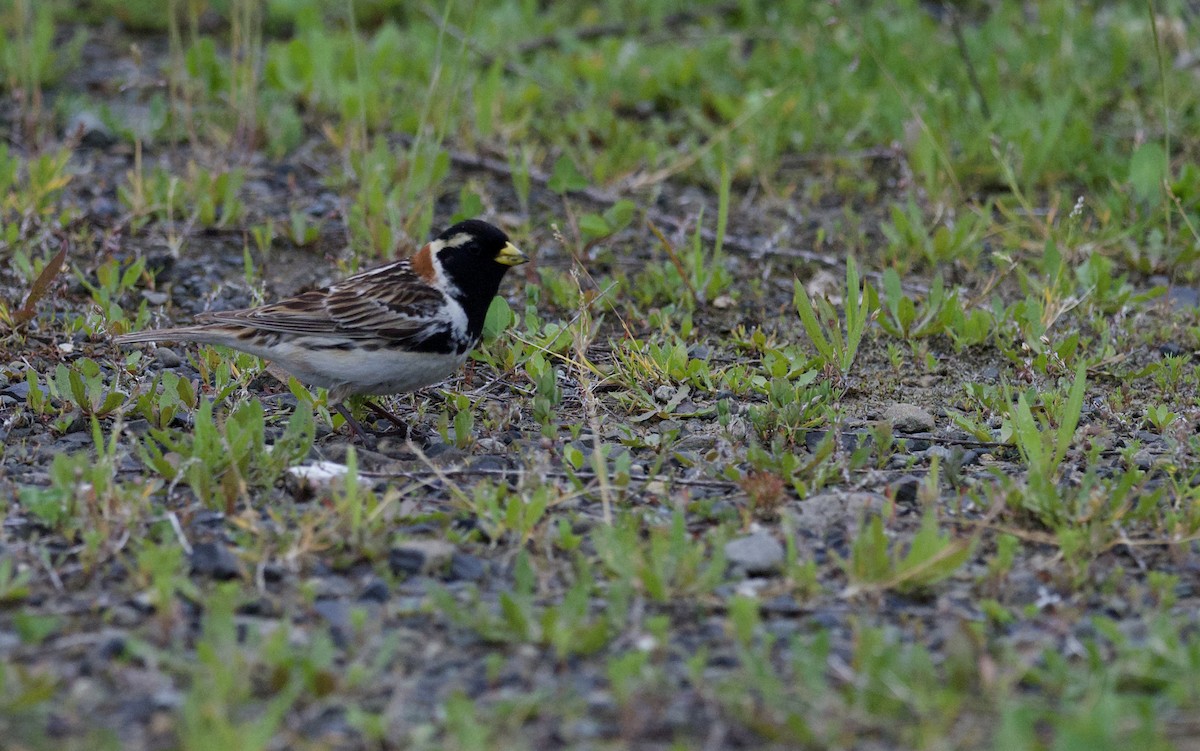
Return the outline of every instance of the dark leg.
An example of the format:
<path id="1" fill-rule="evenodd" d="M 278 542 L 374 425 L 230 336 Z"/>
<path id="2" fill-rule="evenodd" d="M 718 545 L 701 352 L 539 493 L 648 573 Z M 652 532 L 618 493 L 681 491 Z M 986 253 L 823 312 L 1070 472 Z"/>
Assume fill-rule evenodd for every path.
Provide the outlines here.
<path id="1" fill-rule="evenodd" d="M 389 411 L 369 400 L 364 400 L 365 406 L 376 415 L 383 418 L 398 428 L 403 435 L 407 436 L 409 432 L 408 424 L 400 418 Z"/>
<path id="2" fill-rule="evenodd" d="M 343 417 L 352 436 L 358 438 L 365 443 L 371 442 L 363 428 L 353 416 L 343 403 L 339 402 L 334 407 L 335 411 Z"/>

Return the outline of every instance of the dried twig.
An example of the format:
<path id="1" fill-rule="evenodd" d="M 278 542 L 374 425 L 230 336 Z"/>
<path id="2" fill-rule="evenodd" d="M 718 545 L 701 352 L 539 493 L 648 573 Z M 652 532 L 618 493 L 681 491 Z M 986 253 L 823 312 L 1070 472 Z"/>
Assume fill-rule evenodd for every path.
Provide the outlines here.
<path id="1" fill-rule="evenodd" d="M 21 308 L 16 311 L 13 316 L 14 325 L 19 326 L 33 319 L 36 314 L 36 305 L 48 292 L 54 280 L 62 270 L 67 253 L 67 247 L 64 241 L 61 249 L 46 265 L 32 285 L 28 294 Z"/>

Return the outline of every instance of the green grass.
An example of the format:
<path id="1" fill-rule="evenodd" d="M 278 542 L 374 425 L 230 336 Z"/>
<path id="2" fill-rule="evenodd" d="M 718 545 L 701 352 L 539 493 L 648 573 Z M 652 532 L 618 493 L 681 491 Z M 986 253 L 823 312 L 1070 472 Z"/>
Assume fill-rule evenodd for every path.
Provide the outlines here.
<path id="1" fill-rule="evenodd" d="M 4 378 L 0 490 L 9 500 L 0 541 L 0 733 L 19 749 L 120 747 L 128 706 L 158 698 L 141 729 L 178 748 L 425 748 L 648 747 L 1110 749 L 1188 748 L 1200 694 L 1193 571 L 1200 537 L 1200 319 L 1193 305 L 1200 240 L 1199 93 L 1185 58 L 1196 45 L 1193 12 L 1182 4 L 838 4 L 646 0 L 561 3 L 236 1 L 217 3 L 14 3 L 0 14 L 0 83 L 10 135 L 0 153 L 0 371 Z M 405 253 L 448 222 L 480 214 L 502 223 L 537 262 L 510 275 L 465 377 L 390 404 L 417 426 L 413 445 L 385 437 L 379 451 L 344 449 L 322 394 L 273 381 L 256 359 L 206 347 L 155 354 L 114 350 L 107 337 L 210 308 L 242 305 Z M 785 550 L 763 576 L 742 576 L 730 541 L 765 532 Z M 201 543 L 217 543 L 233 557 L 234 580 L 220 583 L 191 571 Z M 934 434 L 910 437 L 882 416 L 895 402 L 918 404 L 935 418 Z M 95 113 L 116 143 L 86 147 L 63 129 L 79 111 Z M 298 490 L 286 469 L 320 459 L 344 465 L 339 477 Z M 448 544 L 444 559 L 417 574 L 402 551 L 416 540 Z"/>

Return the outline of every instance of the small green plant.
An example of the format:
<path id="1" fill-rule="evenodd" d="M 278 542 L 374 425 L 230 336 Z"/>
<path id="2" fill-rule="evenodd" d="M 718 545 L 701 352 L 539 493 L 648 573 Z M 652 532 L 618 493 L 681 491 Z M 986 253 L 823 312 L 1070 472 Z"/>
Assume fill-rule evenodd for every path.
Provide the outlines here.
<path id="1" fill-rule="evenodd" d="M 60 225 L 71 215 L 61 206 L 60 197 L 73 178 L 69 165 L 71 150 L 48 151 L 28 161 L 10 155 L 7 144 L 0 146 L 0 216 L 50 217 L 58 213 Z"/>
<path id="2" fill-rule="evenodd" d="M 973 267 L 983 235 L 987 230 L 990 209 L 984 208 L 978 211 L 966 211 L 943 222 L 927 223 L 921 208 L 910 198 L 904 206 L 892 204 L 890 222 L 884 222 L 880 228 L 888 242 L 888 253 L 891 258 L 904 260 L 919 256 L 931 267 L 952 262 L 961 262 Z"/>
<path id="3" fill-rule="evenodd" d="M 167 428 L 180 413 L 190 411 L 199 407 L 199 398 L 194 384 L 171 371 L 162 371 L 149 387 L 139 393 L 136 399 L 134 410 L 140 416 L 147 420 L 152 426 L 162 429 Z"/>
<path id="4" fill-rule="evenodd" d="M 1062 519 L 1064 511 L 1056 484 L 1063 461 L 1070 447 L 1081 416 L 1086 383 L 1086 365 L 1081 362 L 1078 366 L 1066 401 L 1058 404 L 1056 409 L 1047 409 L 1045 418 L 1041 421 L 1034 417 L 1027 396 L 1020 393 L 1009 415 L 1012 437 L 1028 469 L 1027 480 L 1029 492 L 1023 495 L 1022 505 L 1048 520 Z"/>
<path id="5" fill-rule="evenodd" d="M 692 540 L 686 530 L 684 514 L 675 512 L 668 527 L 652 526 L 647 529 L 648 539 L 642 540 L 642 522 L 637 514 L 627 513 L 618 517 L 612 526 L 599 529 L 593 538 L 600 559 L 611 573 L 622 583 L 644 593 L 655 601 L 666 602 L 685 594 L 700 594 L 711 591 L 723 579 L 725 564 L 722 534 L 711 535 L 710 550 Z"/>
<path id="6" fill-rule="evenodd" d="M 885 296 L 882 308 L 887 314 L 879 319 L 880 325 L 887 333 L 895 337 L 908 340 L 932 336 L 944 332 L 946 321 L 959 306 L 956 294 L 945 292 L 941 274 L 936 275 L 930 285 L 929 293 L 919 309 L 914 300 L 903 293 L 900 277 L 894 268 L 890 267 L 884 271 L 883 280 Z"/>
<path id="7" fill-rule="evenodd" d="M 580 232 L 586 244 L 590 246 L 629 227 L 634 217 L 636 206 L 632 201 L 622 200 L 616 202 L 602 213 L 590 213 L 580 216 L 578 222 Z"/>
<path id="8" fill-rule="evenodd" d="M 150 314 L 145 299 L 140 301 L 131 321 L 127 316 L 124 298 L 130 291 L 134 290 L 145 274 L 145 258 L 137 258 L 122 270 L 119 263 L 114 259 L 108 259 L 96 269 L 96 279 L 95 283 L 80 274 L 79 280 L 89 292 L 103 320 L 107 323 L 121 323 L 129 326 L 124 330 L 143 329 L 149 321 Z"/>
<path id="9" fill-rule="evenodd" d="M 933 513 L 927 513 L 922 520 L 921 527 L 903 554 L 897 549 L 889 550 L 889 543 L 883 527 L 882 516 L 873 516 L 860 531 L 852 545 L 851 558 L 842 563 L 852 583 L 847 592 L 853 593 L 862 590 L 894 588 L 904 592 L 923 590 L 953 575 L 969 558 L 973 549 L 974 539 L 956 540 L 940 531 L 936 517 Z"/>
<path id="10" fill-rule="evenodd" d="M 475 439 L 474 434 L 475 422 L 474 405 L 468 395 L 457 393 L 447 393 L 447 405 L 453 412 L 444 410 L 439 414 L 438 429 L 443 441 L 461 449 L 465 449 L 472 445 Z"/>
<path id="11" fill-rule="evenodd" d="M 635 392 L 640 392 L 649 404 L 655 403 L 645 390 L 644 385 L 685 385 L 709 390 L 713 389 L 716 378 L 711 365 L 704 359 L 692 357 L 686 342 L 681 338 L 661 343 L 654 341 L 627 341 L 614 345 L 613 353 L 617 361 L 617 376 Z"/>
<path id="12" fill-rule="evenodd" d="M 192 668 L 190 686 L 180 710 L 180 734 L 184 748 L 196 751 L 213 751 L 224 748 L 235 748 L 253 751 L 269 748 L 285 716 L 303 692 L 304 684 L 286 670 L 273 675 L 273 683 L 265 697 L 255 689 L 251 668 L 256 660 L 240 644 L 234 614 L 239 596 L 235 585 L 221 585 L 207 598 L 201 633 L 196 645 L 196 660 Z"/>
<path id="13" fill-rule="evenodd" d="M 313 245 L 320 237 L 320 226 L 312 222 L 308 214 L 303 211 L 294 210 L 289 213 L 288 221 L 284 226 L 284 236 L 294 245 L 301 247 L 307 247 Z"/>
<path id="14" fill-rule="evenodd" d="M 476 599 L 466 606 L 460 605 L 451 593 L 441 587 L 430 590 L 435 604 L 454 623 L 471 629 L 487 640 L 496 643 L 523 643 L 542 644 L 552 648 L 559 661 L 578 655 L 592 654 L 605 646 L 613 635 L 613 625 L 619 622 L 618 613 L 591 614 L 594 582 L 586 565 L 577 566 L 574 582 L 555 604 L 537 605 L 535 576 L 528 552 L 522 550 L 517 556 L 513 566 L 514 585 L 510 591 L 501 592 L 498 599 L 498 612 Z"/>
<path id="15" fill-rule="evenodd" d="M 307 455 L 315 434 L 315 425 L 312 412 L 300 405 L 294 410 L 281 437 L 271 446 L 266 443 L 265 420 L 261 402 L 254 400 L 239 404 L 220 423 L 214 418 L 212 401 L 202 398 L 194 417 L 194 428 L 190 435 L 153 427 L 140 445 L 139 452 L 146 466 L 173 482 L 184 481 L 207 506 L 229 510 L 252 489 L 265 487 L 275 482 L 284 468 Z"/>
<path id="16" fill-rule="evenodd" d="M 794 380 L 783 378 L 771 378 L 764 390 L 768 400 L 765 405 L 751 405 L 747 413 L 749 421 L 764 442 L 770 443 L 777 437 L 782 437 L 787 443 L 794 443 L 802 439 L 806 430 L 822 425 L 827 419 L 829 406 L 833 403 L 835 396 L 832 384 L 827 379 L 818 379 L 819 371 L 811 370 Z"/>
<path id="17" fill-rule="evenodd" d="M 558 432 L 555 423 L 556 411 L 563 398 L 563 392 L 559 382 L 560 372 L 548 362 L 541 353 L 534 353 L 526 362 L 526 371 L 536 387 L 533 402 L 533 417 L 542 428 L 543 435 L 552 439 Z"/>
<path id="18" fill-rule="evenodd" d="M 107 529 L 109 523 L 128 524 L 137 519 L 144 510 L 147 497 L 159 488 L 158 482 L 119 483 L 117 469 L 120 446 L 119 430 L 106 437 L 97 418 L 93 415 L 90 422 L 93 447 L 91 451 L 55 454 L 50 463 L 49 486 L 23 486 L 17 494 L 22 507 L 42 524 L 69 537 L 88 530 Z"/>
<path id="19" fill-rule="evenodd" d="M 731 176 L 727 165 L 723 163 L 718 198 L 718 212 L 716 232 L 711 248 L 706 249 L 702 228 L 703 211 L 697 219 L 689 249 L 680 253 L 657 227 L 651 224 L 651 228 L 668 258 L 668 262 L 647 267 L 635 280 L 632 290 L 638 301 L 647 304 L 666 301 L 682 303 L 688 310 L 713 303 L 723 296 L 732 295 L 733 275 L 726 265 L 724 246 L 729 209 Z"/>
<path id="20" fill-rule="evenodd" d="M 857 266 L 852 258 L 848 258 L 846 268 L 844 331 L 841 317 L 827 300 L 819 299 L 814 303 L 802 284 L 797 279 L 794 284 L 794 303 L 806 333 L 826 368 L 846 376 L 852 368 L 867 325 L 875 314 L 869 284 L 863 283 L 861 287 Z"/>
<path id="21" fill-rule="evenodd" d="M 118 195 L 123 204 L 134 213 L 135 217 L 148 216 L 162 222 L 180 220 L 209 228 L 222 228 L 237 225 L 245 215 L 245 206 L 239 194 L 245 179 L 245 172 L 240 168 L 221 170 L 208 169 L 190 161 L 187 166 L 186 177 L 182 178 L 161 167 L 156 168 L 147 179 L 135 171 L 130 172 L 127 183 L 119 187 Z"/>
<path id="22" fill-rule="evenodd" d="M 123 405 L 130 396 L 119 387 L 119 380 L 115 374 L 105 372 L 97 362 L 88 358 L 81 358 L 68 367 L 61 363 L 56 366 L 52 393 L 63 401 L 65 406 L 72 407 L 82 415 L 102 417 L 109 415 Z"/>
<path id="23" fill-rule="evenodd" d="M 28 569 L 18 570 L 15 560 L 11 556 L 0 560 L 0 605 L 8 605 L 22 601 L 30 594 L 31 573 Z"/>
<path id="24" fill-rule="evenodd" d="M 545 522 L 549 521 L 547 511 L 564 500 L 551 484 L 540 484 L 528 490 L 516 492 L 505 483 L 481 482 L 474 487 L 470 496 L 460 500 L 476 519 L 487 540 L 500 541 L 510 536 L 524 545 L 534 538 Z"/>
<path id="25" fill-rule="evenodd" d="M 1161 434 L 1165 432 L 1175 421 L 1179 416 L 1170 410 L 1165 404 L 1159 404 L 1146 409 L 1145 419 L 1148 424 Z"/>

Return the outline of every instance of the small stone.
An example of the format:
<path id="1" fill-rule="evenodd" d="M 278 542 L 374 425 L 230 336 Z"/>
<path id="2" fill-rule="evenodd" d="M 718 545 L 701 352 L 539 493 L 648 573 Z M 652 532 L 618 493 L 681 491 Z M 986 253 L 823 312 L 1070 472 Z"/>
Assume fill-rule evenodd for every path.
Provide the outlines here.
<path id="1" fill-rule="evenodd" d="M 384 603 L 388 600 L 390 593 L 388 586 L 383 580 L 376 578 L 372 578 L 359 596 L 359 600 L 369 602 Z"/>
<path id="2" fill-rule="evenodd" d="M 217 580 L 228 580 L 239 578 L 241 574 L 240 563 L 236 556 L 223 544 L 215 541 L 194 544 L 190 560 L 192 574 L 207 576 Z"/>
<path id="3" fill-rule="evenodd" d="M 940 445 L 932 445 L 927 448 L 923 452 L 927 458 L 931 460 L 936 457 L 940 459 L 943 463 L 949 461 L 953 458 L 953 450 L 948 447 Z"/>
<path id="4" fill-rule="evenodd" d="M 764 613 L 784 616 L 793 617 L 803 614 L 805 611 L 793 596 L 785 594 L 781 594 L 769 599 L 762 603 L 761 608 Z"/>
<path id="5" fill-rule="evenodd" d="M 821 445 L 826 439 L 829 431 L 821 430 L 807 430 L 804 435 L 805 448 L 810 452 L 816 452 Z"/>
<path id="6" fill-rule="evenodd" d="M 724 551 L 728 563 L 750 575 L 767 575 L 779 572 L 785 559 L 785 548 L 775 538 L 765 531 L 760 531 L 743 537 L 737 538 L 726 543 Z"/>
<path id="7" fill-rule="evenodd" d="M 93 652 L 93 656 L 97 661 L 106 662 L 125 655 L 127 650 L 127 641 L 121 636 L 112 636 L 101 641 L 97 646 Z"/>
<path id="8" fill-rule="evenodd" d="M 882 514 L 888 505 L 886 499 L 878 494 L 863 492 L 829 492 L 810 497 L 798 504 L 790 504 L 789 511 L 793 517 L 795 529 L 806 530 L 819 539 L 826 539 L 831 532 L 837 532 L 846 537 L 852 537 L 857 529 L 860 520 L 872 515 Z"/>
<path id="9" fill-rule="evenodd" d="M 352 630 L 348 607 L 342 599 L 318 599 L 313 606 L 314 610 L 329 624 L 330 634 L 335 645 L 341 648 L 347 647 L 348 637 Z"/>
<path id="10" fill-rule="evenodd" d="M 675 388 L 669 385 L 661 385 L 654 392 L 655 399 L 664 403 L 669 402 L 676 392 Z"/>
<path id="11" fill-rule="evenodd" d="M 913 505 L 916 501 L 920 485 L 920 479 L 911 475 L 905 475 L 892 482 L 889 487 L 892 492 L 892 496 L 896 503 L 902 505 Z"/>
<path id="12" fill-rule="evenodd" d="M 81 145 L 92 148 L 105 148 L 113 144 L 115 140 L 110 130 L 97 113 L 90 110 L 81 110 L 72 116 L 65 129 L 66 138 L 78 138 Z"/>
<path id="13" fill-rule="evenodd" d="M 1142 449 L 1136 453 L 1133 459 L 1134 464 L 1140 469 L 1144 471 L 1152 470 L 1157 460 L 1157 455 L 1153 452 L 1147 449 Z"/>
<path id="14" fill-rule="evenodd" d="M 182 359 L 179 354 L 169 348 L 163 347 L 159 347 L 154 350 L 155 358 L 166 368 L 175 368 L 182 364 Z"/>
<path id="15" fill-rule="evenodd" d="M 472 581 L 477 581 L 483 578 L 486 572 L 485 564 L 480 558 L 466 553 L 455 552 L 450 563 L 449 580 Z"/>
<path id="16" fill-rule="evenodd" d="M 471 470 L 482 473 L 502 473 L 509 468 L 504 457 L 496 454 L 487 454 L 475 458 L 470 462 L 469 466 Z M 506 448 L 502 446 L 501 448 L 502 452 Z"/>
<path id="17" fill-rule="evenodd" d="M 424 452 L 429 459 L 437 459 L 440 464 L 445 464 L 463 460 L 467 455 L 464 450 L 450 444 L 439 441 L 428 446 Z"/>
<path id="18" fill-rule="evenodd" d="M 394 547 L 389 554 L 389 566 L 394 574 L 404 573 L 409 575 L 428 574 L 441 570 L 450 564 L 456 551 L 455 546 L 442 540 L 408 540 Z"/>
<path id="19" fill-rule="evenodd" d="M 99 219 L 109 219 L 117 217 L 120 212 L 120 205 L 106 196 L 98 196 L 90 202 L 88 209 L 89 214 L 94 218 Z M 163 298 L 167 297 L 164 293 Z"/>
<path id="20" fill-rule="evenodd" d="M 210 510 L 199 510 L 192 518 L 191 527 L 206 527 L 210 529 L 219 529 L 225 525 L 226 516 L 223 512 Z"/>
<path id="21" fill-rule="evenodd" d="M 318 575 L 308 580 L 308 584 L 317 600 L 350 599 L 354 593 L 354 586 L 346 577 L 335 575 L 327 569 L 318 571 Z"/>
<path id="22" fill-rule="evenodd" d="M 503 441 L 490 437 L 481 437 L 476 441 L 476 445 L 479 451 L 487 455 L 501 454 L 507 450 L 507 446 Z"/>
<path id="23" fill-rule="evenodd" d="M 934 418 L 924 409 L 915 405 L 904 403 L 894 403 L 884 411 L 884 419 L 891 424 L 895 431 L 903 433 L 923 433 L 932 431 L 935 426 Z"/>
<path id="24" fill-rule="evenodd" d="M 136 597 L 126 604 L 118 604 L 108 609 L 108 623 L 112 626 L 119 628 L 133 628 L 141 623 L 144 615 L 153 612 L 153 606 L 144 606 L 140 598 Z"/>
<path id="25" fill-rule="evenodd" d="M 1177 310 L 1193 310 L 1200 306 L 1200 292 L 1196 288 L 1183 286 L 1178 286 L 1169 288 L 1168 295 L 1168 299 L 1173 308 Z"/>
<path id="26" fill-rule="evenodd" d="M 27 398 L 30 388 L 29 383 L 24 380 L 17 380 L 9 383 L 3 388 L 2 393 L 10 396 L 19 401 L 24 402 Z"/>

